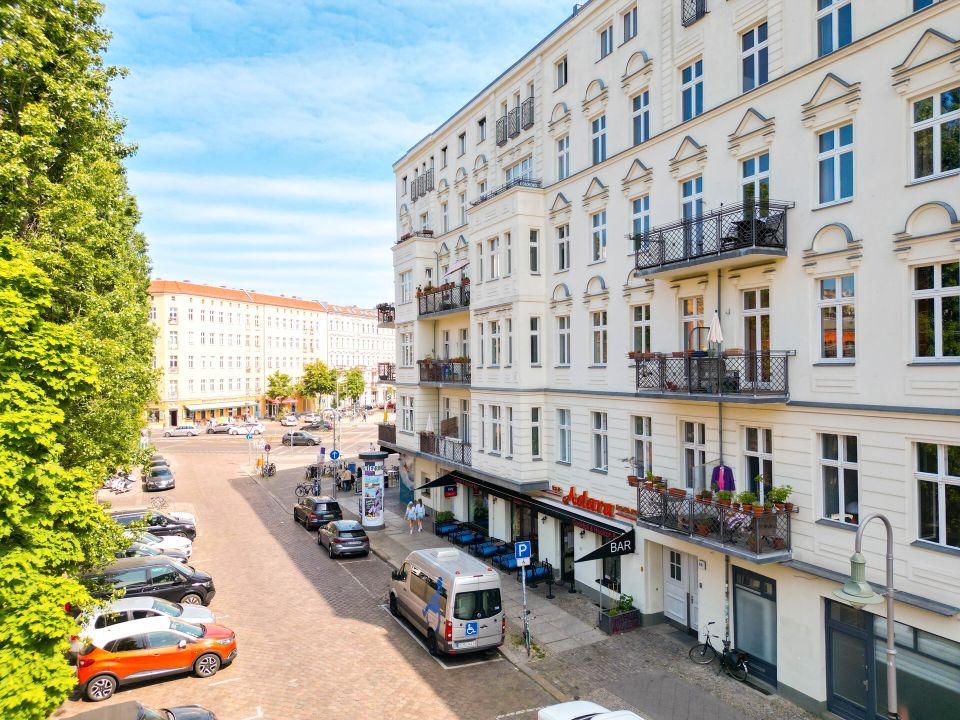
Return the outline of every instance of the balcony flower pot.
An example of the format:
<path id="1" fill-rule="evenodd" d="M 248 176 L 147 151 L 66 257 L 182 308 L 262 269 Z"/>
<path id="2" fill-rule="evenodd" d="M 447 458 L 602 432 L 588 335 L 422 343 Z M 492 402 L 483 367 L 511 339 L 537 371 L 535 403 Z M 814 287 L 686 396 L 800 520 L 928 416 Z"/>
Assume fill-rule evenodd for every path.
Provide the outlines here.
<path id="1" fill-rule="evenodd" d="M 668 493 L 672 496 L 677 497 L 685 497 L 687 493 L 685 489 L 679 488 L 670 488 Z"/>
<path id="2" fill-rule="evenodd" d="M 639 487 L 639 477 L 635 475 L 628 475 L 627 478 L 628 485 L 631 487 Z"/>
<path id="3" fill-rule="evenodd" d="M 701 522 L 697 522 L 694 527 L 697 535 L 704 537 L 708 536 L 709 532 L 709 524 Z"/>
<path id="4" fill-rule="evenodd" d="M 741 503 L 740 508 L 743 513 L 752 513 L 753 507 L 752 503 Z"/>
<path id="5" fill-rule="evenodd" d="M 431 230 L 422 230 L 422 235 L 429 237 L 433 237 L 433 231 Z"/>
<path id="6" fill-rule="evenodd" d="M 786 504 L 784 503 L 774 503 L 774 507 L 778 512 L 782 512 L 786 510 Z"/>
<path id="7" fill-rule="evenodd" d="M 785 508 L 786 512 L 793 512 L 794 508 L 795 507 L 793 503 L 789 502 L 785 503 Z"/>
<path id="8" fill-rule="evenodd" d="M 726 357 L 736 356 L 744 354 L 742 348 L 728 348 L 723 351 L 723 355 Z"/>
<path id="9" fill-rule="evenodd" d="M 682 358 L 686 356 L 686 355 L 687 354 L 682 351 L 678 351 L 680 352 L 673 352 L 672 351 L 671 356 L 675 358 Z"/>
<path id="10" fill-rule="evenodd" d="M 601 630 L 610 635 L 620 634 L 640 627 L 640 611 L 632 606 L 633 597 L 623 592 L 616 606 L 601 611 L 599 625 Z"/>
<path id="11" fill-rule="evenodd" d="M 752 508 L 753 513 L 755 516 L 759 516 L 763 515 L 766 511 L 765 507 L 761 505 L 754 505 Z"/>
<path id="12" fill-rule="evenodd" d="M 649 480 L 645 481 L 644 482 L 644 487 L 648 490 L 652 490 L 654 487 L 654 482 Z"/>

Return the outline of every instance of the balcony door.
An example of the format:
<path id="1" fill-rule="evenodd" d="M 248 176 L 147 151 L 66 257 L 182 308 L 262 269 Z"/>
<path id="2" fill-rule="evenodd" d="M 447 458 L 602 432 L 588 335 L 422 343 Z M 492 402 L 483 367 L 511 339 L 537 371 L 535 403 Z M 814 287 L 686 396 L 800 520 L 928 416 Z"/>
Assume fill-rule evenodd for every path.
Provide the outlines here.
<path id="1" fill-rule="evenodd" d="M 682 349 L 686 352 L 692 350 L 702 351 L 706 349 L 707 333 L 703 331 L 705 327 L 704 310 L 704 299 L 701 295 L 681 299 L 682 337 Z"/>
<path id="2" fill-rule="evenodd" d="M 702 195 L 703 189 L 702 176 L 698 176 L 682 182 L 682 218 L 685 222 L 684 227 L 684 251 L 685 257 L 697 257 L 703 254 L 704 246 L 704 231 L 703 224 L 700 220 L 703 214 L 704 203 Z"/>
<path id="3" fill-rule="evenodd" d="M 666 548 L 664 548 L 664 593 L 663 604 L 665 617 L 689 630 L 696 630 L 698 626 L 698 572 L 696 556 Z"/>
<path id="4" fill-rule="evenodd" d="M 460 399 L 460 421 L 459 436 L 461 441 L 466 444 L 470 443 L 470 401 L 467 399 Z"/>
<path id="5" fill-rule="evenodd" d="M 770 337 L 770 314 L 769 289 L 743 291 L 744 343 L 746 354 L 744 371 L 746 381 L 751 384 L 767 385 L 771 382 Z"/>

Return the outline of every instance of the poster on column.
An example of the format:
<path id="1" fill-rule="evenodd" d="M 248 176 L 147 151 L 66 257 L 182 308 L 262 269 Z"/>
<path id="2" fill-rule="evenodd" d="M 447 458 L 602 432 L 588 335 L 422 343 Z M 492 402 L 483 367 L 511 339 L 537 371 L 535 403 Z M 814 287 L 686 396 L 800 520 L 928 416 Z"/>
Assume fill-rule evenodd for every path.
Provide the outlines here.
<path id="1" fill-rule="evenodd" d="M 375 460 L 363 460 L 363 510 L 362 525 L 366 528 L 378 528 L 383 527 L 384 521 L 384 464 L 382 459 Z"/>

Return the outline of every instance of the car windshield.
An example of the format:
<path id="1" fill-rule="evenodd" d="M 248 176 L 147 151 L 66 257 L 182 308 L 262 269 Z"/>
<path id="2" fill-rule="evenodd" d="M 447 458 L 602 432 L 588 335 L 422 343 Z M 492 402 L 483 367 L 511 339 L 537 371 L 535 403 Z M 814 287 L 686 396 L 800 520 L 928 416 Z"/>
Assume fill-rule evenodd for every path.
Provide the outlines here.
<path id="1" fill-rule="evenodd" d="M 489 618 L 501 612 L 501 598 L 499 588 L 456 593 L 454 607 L 454 618 L 461 620 L 469 620 Z"/>
<path id="2" fill-rule="evenodd" d="M 171 623 L 171 629 L 195 638 L 200 638 L 204 636 L 205 632 L 205 627 L 202 625 L 195 625 L 181 621 L 172 620 Z"/>
<path id="3" fill-rule="evenodd" d="M 339 534 L 341 538 L 362 538 L 366 537 L 366 533 L 362 530 L 341 530 Z"/>
<path id="4" fill-rule="evenodd" d="M 152 608 L 167 615 L 174 617 L 179 617 L 183 611 L 182 605 L 158 598 L 153 598 Z"/>
<path id="5" fill-rule="evenodd" d="M 139 552 L 146 556 L 161 555 L 160 551 L 154 548 L 144 544 L 140 543 L 135 545 L 135 549 Z"/>
<path id="6" fill-rule="evenodd" d="M 160 543 L 161 541 L 160 537 L 157 536 L 145 531 L 141 531 L 138 536 L 141 542 L 148 542 L 153 544 Z"/>
<path id="7" fill-rule="evenodd" d="M 163 715 L 159 712 L 147 707 L 141 706 L 140 705 L 137 720 L 170 720 L 175 717 L 171 714 Z M 168 713 L 170 711 L 162 711 Z"/>
<path id="8" fill-rule="evenodd" d="M 192 575 L 196 572 L 193 567 L 180 562 L 176 560 L 170 559 L 170 564 L 174 567 L 179 570 L 186 575 Z"/>

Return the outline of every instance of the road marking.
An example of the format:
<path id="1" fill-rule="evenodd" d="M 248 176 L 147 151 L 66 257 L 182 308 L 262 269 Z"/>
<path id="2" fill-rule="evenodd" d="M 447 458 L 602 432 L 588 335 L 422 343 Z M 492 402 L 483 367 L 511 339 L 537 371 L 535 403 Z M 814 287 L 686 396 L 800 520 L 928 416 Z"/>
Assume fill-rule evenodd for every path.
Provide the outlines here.
<path id="1" fill-rule="evenodd" d="M 234 678 L 226 679 L 210 683 L 210 686 L 215 686 L 229 683 L 241 680 L 243 678 L 237 677 Z"/>
<path id="2" fill-rule="evenodd" d="M 409 627 L 401 618 L 393 616 L 387 605 L 380 604 L 379 607 L 388 613 L 389 616 L 426 652 L 428 656 L 435 661 L 445 670 L 453 670 L 502 661 L 503 657 L 498 652 L 497 656 L 483 660 L 453 665 L 448 665 L 439 657 L 430 654 L 429 650 L 423 641 L 421 636 Z"/>
<path id="3" fill-rule="evenodd" d="M 342 562 L 338 562 L 338 565 L 349 574 L 360 587 L 371 597 L 375 597 L 375 594 L 366 587 L 349 569 L 347 565 Z"/>
<path id="4" fill-rule="evenodd" d="M 503 720 L 507 718 L 511 718 L 530 713 L 537 712 L 541 709 L 543 709 L 543 706 L 540 707 L 532 708 L 516 711 L 509 713 L 496 716 L 496 720 Z"/>
<path id="5" fill-rule="evenodd" d="M 257 714 L 243 719 L 241 720 L 256 720 L 265 717 L 262 710 L 261 705 L 256 707 Z"/>

